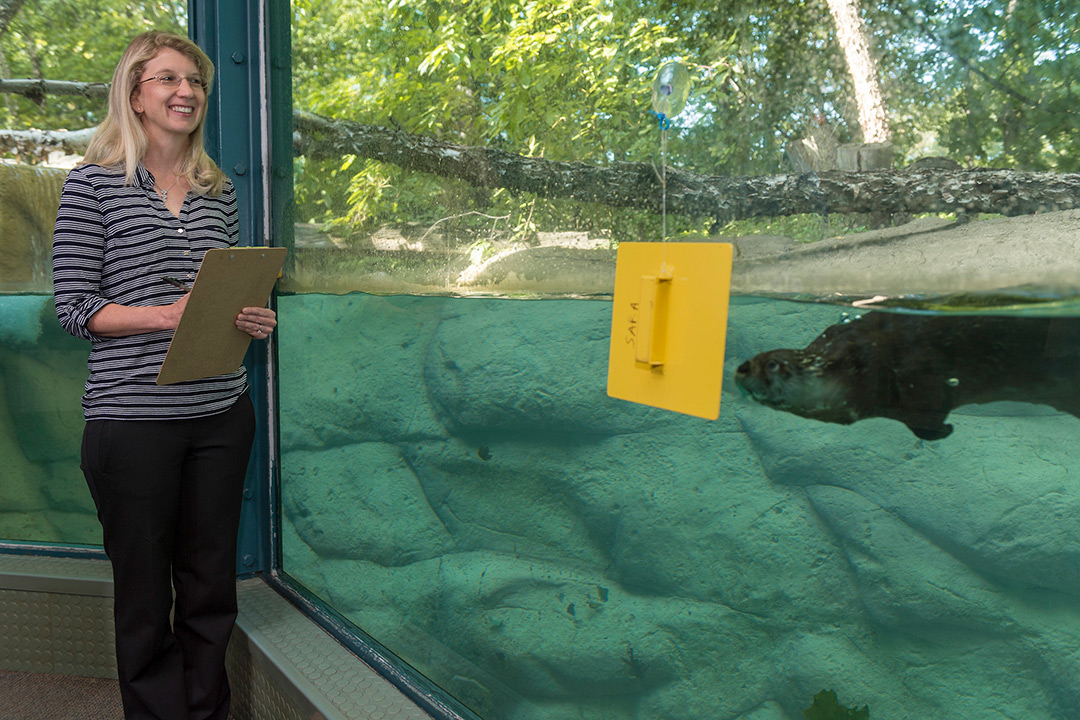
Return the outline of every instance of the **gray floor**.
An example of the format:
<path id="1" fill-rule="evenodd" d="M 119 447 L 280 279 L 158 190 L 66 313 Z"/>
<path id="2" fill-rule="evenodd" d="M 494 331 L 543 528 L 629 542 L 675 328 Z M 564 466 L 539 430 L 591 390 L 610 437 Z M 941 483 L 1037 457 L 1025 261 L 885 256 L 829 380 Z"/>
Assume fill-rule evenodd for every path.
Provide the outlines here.
<path id="1" fill-rule="evenodd" d="M 108 564 L 102 561 L 0 554 L 0 720 L 90 720 L 123 718 L 115 676 L 111 607 L 112 586 Z M 314 623 L 260 578 L 251 578 L 238 582 L 239 614 L 227 661 L 233 693 L 232 711 L 237 720 L 292 720 L 366 718 L 389 720 L 430 720 L 430 716 Z"/>
<path id="2" fill-rule="evenodd" d="M 119 689 L 116 680 L 40 673 L 26 673 L 0 670 L 0 719 L 5 720 L 121 720 L 123 714 Z"/>
<path id="3" fill-rule="evenodd" d="M 27 673 L 0 670 L 0 718 L 7 720 L 118 720 L 123 717 L 119 690 L 116 680 L 37 673 Z"/>

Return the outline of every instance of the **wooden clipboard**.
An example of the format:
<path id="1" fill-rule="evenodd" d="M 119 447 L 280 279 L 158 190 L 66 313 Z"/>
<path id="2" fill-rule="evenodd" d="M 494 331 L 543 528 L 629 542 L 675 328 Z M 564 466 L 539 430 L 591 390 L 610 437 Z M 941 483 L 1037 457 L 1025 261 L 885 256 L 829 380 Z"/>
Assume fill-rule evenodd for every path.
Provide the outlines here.
<path id="1" fill-rule="evenodd" d="M 234 319 L 244 307 L 264 307 L 282 268 L 287 251 L 283 248 L 254 247 L 212 249 L 206 252 L 191 290 L 188 301 L 156 380 L 156 384 L 164 385 L 215 376 L 232 372 L 240 367 L 252 337 L 236 328 Z"/>

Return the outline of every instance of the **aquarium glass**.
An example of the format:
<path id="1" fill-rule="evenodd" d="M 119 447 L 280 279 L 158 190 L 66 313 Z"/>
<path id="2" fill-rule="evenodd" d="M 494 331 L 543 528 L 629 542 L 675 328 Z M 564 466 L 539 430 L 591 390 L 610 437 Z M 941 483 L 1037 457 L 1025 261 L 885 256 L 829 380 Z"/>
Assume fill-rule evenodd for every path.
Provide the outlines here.
<path id="1" fill-rule="evenodd" d="M 0 205 L 0 527 L 0 540 L 71 545 L 101 545 L 101 531 L 91 497 L 78 465 L 83 424 L 81 403 L 89 345 L 64 333 L 57 322 L 51 294 L 51 237 L 65 173 L 79 161 L 90 130 L 100 123 L 107 110 L 106 92 L 115 65 L 130 38 L 151 27 L 186 32 L 187 2 L 75 1 L 71 2 L 5 3 L 0 16 Z"/>
<path id="2" fill-rule="evenodd" d="M 764 3 L 476 0 L 468 3 L 294 0 L 291 5 L 295 227 L 290 264 L 278 287 L 282 571 L 394 657 L 488 720 L 764 720 L 888 718 L 1071 720 L 1080 706 L 1080 395 L 1080 212 L 1078 208 L 1080 15 L 1075 3 L 994 0 Z M 702 324 L 690 332 L 726 336 L 720 414 L 715 421 L 608 397 L 605 386 L 614 319 L 612 297 L 619 247 L 633 242 L 733 244 L 732 294 L 726 329 Z"/>

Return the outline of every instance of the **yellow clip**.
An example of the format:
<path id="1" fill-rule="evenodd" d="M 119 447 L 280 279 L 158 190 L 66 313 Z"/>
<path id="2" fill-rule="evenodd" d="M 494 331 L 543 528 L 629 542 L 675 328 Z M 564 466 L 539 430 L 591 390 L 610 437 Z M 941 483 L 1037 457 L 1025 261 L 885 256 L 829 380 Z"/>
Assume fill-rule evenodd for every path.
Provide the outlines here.
<path id="1" fill-rule="evenodd" d="M 635 344 L 635 361 L 638 366 L 662 372 L 666 357 L 671 288 L 674 276 L 674 268 L 664 262 L 656 276 L 645 276 L 641 277 L 640 306 L 641 310 L 638 340 Z"/>

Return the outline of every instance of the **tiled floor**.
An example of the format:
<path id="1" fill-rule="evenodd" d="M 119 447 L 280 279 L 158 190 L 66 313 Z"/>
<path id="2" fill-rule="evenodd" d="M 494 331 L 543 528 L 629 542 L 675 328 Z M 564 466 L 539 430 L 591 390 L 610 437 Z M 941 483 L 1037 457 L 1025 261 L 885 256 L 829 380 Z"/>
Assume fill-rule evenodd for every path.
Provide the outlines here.
<path id="1" fill-rule="evenodd" d="M 123 716 L 118 686 L 116 680 L 36 673 L 25 673 L 0 670 L 0 718 L 7 720 L 120 720 Z"/>

